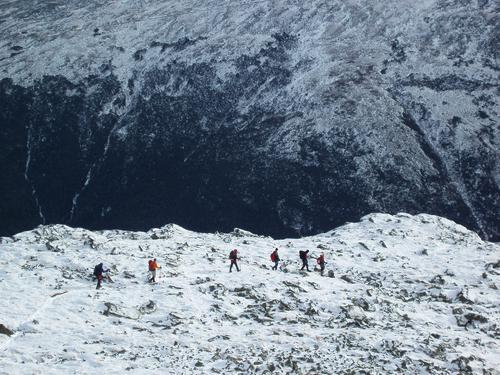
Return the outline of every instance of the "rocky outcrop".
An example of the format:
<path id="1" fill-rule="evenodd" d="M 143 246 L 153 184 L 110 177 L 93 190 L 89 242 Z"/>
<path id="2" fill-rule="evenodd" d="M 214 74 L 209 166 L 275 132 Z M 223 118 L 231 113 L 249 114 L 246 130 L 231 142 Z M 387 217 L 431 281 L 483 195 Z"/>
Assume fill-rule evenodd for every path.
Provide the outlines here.
<path id="1" fill-rule="evenodd" d="M 11 336 L 15 333 L 13 331 L 6 327 L 2 324 L 0 324 L 0 334 L 7 335 L 7 336 Z"/>

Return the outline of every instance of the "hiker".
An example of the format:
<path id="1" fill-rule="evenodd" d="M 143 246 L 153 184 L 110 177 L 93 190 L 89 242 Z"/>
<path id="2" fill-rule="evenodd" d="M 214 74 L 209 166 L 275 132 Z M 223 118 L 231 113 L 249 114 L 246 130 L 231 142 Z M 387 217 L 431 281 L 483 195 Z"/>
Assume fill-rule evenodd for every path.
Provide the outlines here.
<path id="1" fill-rule="evenodd" d="M 274 267 L 273 265 L 272 270 L 277 270 L 280 259 L 278 253 L 278 248 L 276 248 L 271 255 L 271 261 L 274 262 Z"/>
<path id="2" fill-rule="evenodd" d="M 323 276 L 324 271 L 326 262 L 325 261 L 324 257 L 324 253 L 321 253 L 319 257 L 317 259 L 317 263 L 320 267 L 321 276 Z"/>
<path id="3" fill-rule="evenodd" d="M 162 268 L 157 264 L 157 261 L 155 257 L 153 260 L 149 260 L 148 264 L 149 268 L 149 271 L 151 275 L 151 277 L 149 280 L 150 284 L 152 281 L 153 283 L 156 282 L 156 277 L 157 269 L 158 269 Z"/>
<path id="4" fill-rule="evenodd" d="M 304 251 L 300 250 L 302 251 L 299 251 L 299 256 L 302 261 L 302 266 L 301 271 L 304 270 L 305 267 L 309 273 L 310 271 L 308 265 L 308 256 L 309 250 Z"/>
<path id="5" fill-rule="evenodd" d="M 110 281 L 112 281 L 109 275 L 110 270 L 104 267 L 103 263 L 101 263 L 95 266 L 93 275 L 97 278 L 97 284 L 96 289 L 100 289 L 102 287 L 103 273 L 108 273 L 107 278 Z"/>
<path id="6" fill-rule="evenodd" d="M 229 272 L 232 272 L 232 269 L 233 265 L 236 266 L 237 271 L 240 272 L 240 270 L 237 263 L 238 258 L 237 255 L 238 252 L 237 249 L 234 249 L 230 252 L 229 257 L 230 261 L 231 259 L 231 263 Z"/>

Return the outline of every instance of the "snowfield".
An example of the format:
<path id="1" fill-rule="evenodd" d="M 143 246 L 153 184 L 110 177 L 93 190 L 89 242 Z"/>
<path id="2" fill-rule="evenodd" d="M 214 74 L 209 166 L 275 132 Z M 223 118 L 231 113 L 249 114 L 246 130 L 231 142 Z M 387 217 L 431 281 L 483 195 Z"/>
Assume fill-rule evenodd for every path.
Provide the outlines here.
<path id="1" fill-rule="evenodd" d="M 474 233 L 446 219 L 422 214 L 417 216 L 373 214 L 329 232 L 311 237 L 278 241 L 236 229 L 231 233 L 208 234 L 191 232 L 173 224 L 146 232 L 108 231 L 96 232 L 59 225 L 44 226 L 0 240 L 0 325 L 0 364 L 0 374 L 111 374 L 134 373 L 189 374 L 423 374 L 498 374 L 500 370 L 499 246 L 482 240 Z M 299 271 L 298 250 L 309 249 L 315 257 L 324 251 L 327 263 L 325 275 Z M 91 275 L 94 265 L 102 261 L 111 268 L 114 283 L 104 282 L 104 288 L 97 291 Z M 147 260 L 155 256 L 162 267 L 158 284 L 147 284 Z M 229 273 L 228 253 L 234 247 L 240 251 L 242 271 Z M 276 246 L 284 263 L 280 271 L 272 271 L 269 255 Z"/>

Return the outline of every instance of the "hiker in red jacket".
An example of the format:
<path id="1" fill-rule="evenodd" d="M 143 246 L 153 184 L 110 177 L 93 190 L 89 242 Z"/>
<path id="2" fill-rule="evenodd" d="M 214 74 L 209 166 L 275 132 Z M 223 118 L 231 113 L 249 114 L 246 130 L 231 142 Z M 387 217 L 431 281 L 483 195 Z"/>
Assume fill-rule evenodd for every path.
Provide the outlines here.
<path id="1" fill-rule="evenodd" d="M 278 248 L 276 248 L 271 255 L 271 261 L 274 262 L 274 267 L 273 265 L 272 270 L 277 270 L 280 259 L 278 253 Z"/>
<path id="2" fill-rule="evenodd" d="M 240 272 L 240 270 L 237 263 L 238 258 L 237 256 L 238 252 L 237 249 L 235 249 L 231 251 L 229 255 L 229 259 L 231 260 L 231 263 L 229 272 L 232 272 L 232 269 L 233 265 L 236 266 L 237 271 Z"/>
<path id="3" fill-rule="evenodd" d="M 324 271 L 325 267 L 325 262 L 326 264 L 324 257 L 324 253 L 321 253 L 319 257 L 317 259 L 317 263 L 320 267 L 321 276 L 323 276 Z"/>

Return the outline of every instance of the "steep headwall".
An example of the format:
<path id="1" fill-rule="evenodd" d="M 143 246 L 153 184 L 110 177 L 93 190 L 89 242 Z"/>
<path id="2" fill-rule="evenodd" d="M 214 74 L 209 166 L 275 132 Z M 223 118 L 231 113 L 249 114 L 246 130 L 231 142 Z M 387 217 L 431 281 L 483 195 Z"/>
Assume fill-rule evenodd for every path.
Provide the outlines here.
<path id="1" fill-rule="evenodd" d="M 500 35 L 496 5 L 487 1 L 475 3 L 430 1 L 423 4 L 389 1 L 376 5 L 367 2 L 263 2 L 194 4 L 150 0 L 133 6 L 97 2 L 34 4 L 18 1 L 0 7 L 0 125 L 0 173 L 5 181 L 0 188 L 0 234 L 9 234 L 43 223 L 65 223 L 87 227 L 143 229 L 173 221 L 195 230 L 228 230 L 236 226 L 277 237 L 318 233 L 371 212 L 427 212 L 452 218 L 488 238 L 499 239 L 500 209 L 498 123 L 499 89 L 497 54 Z"/>

